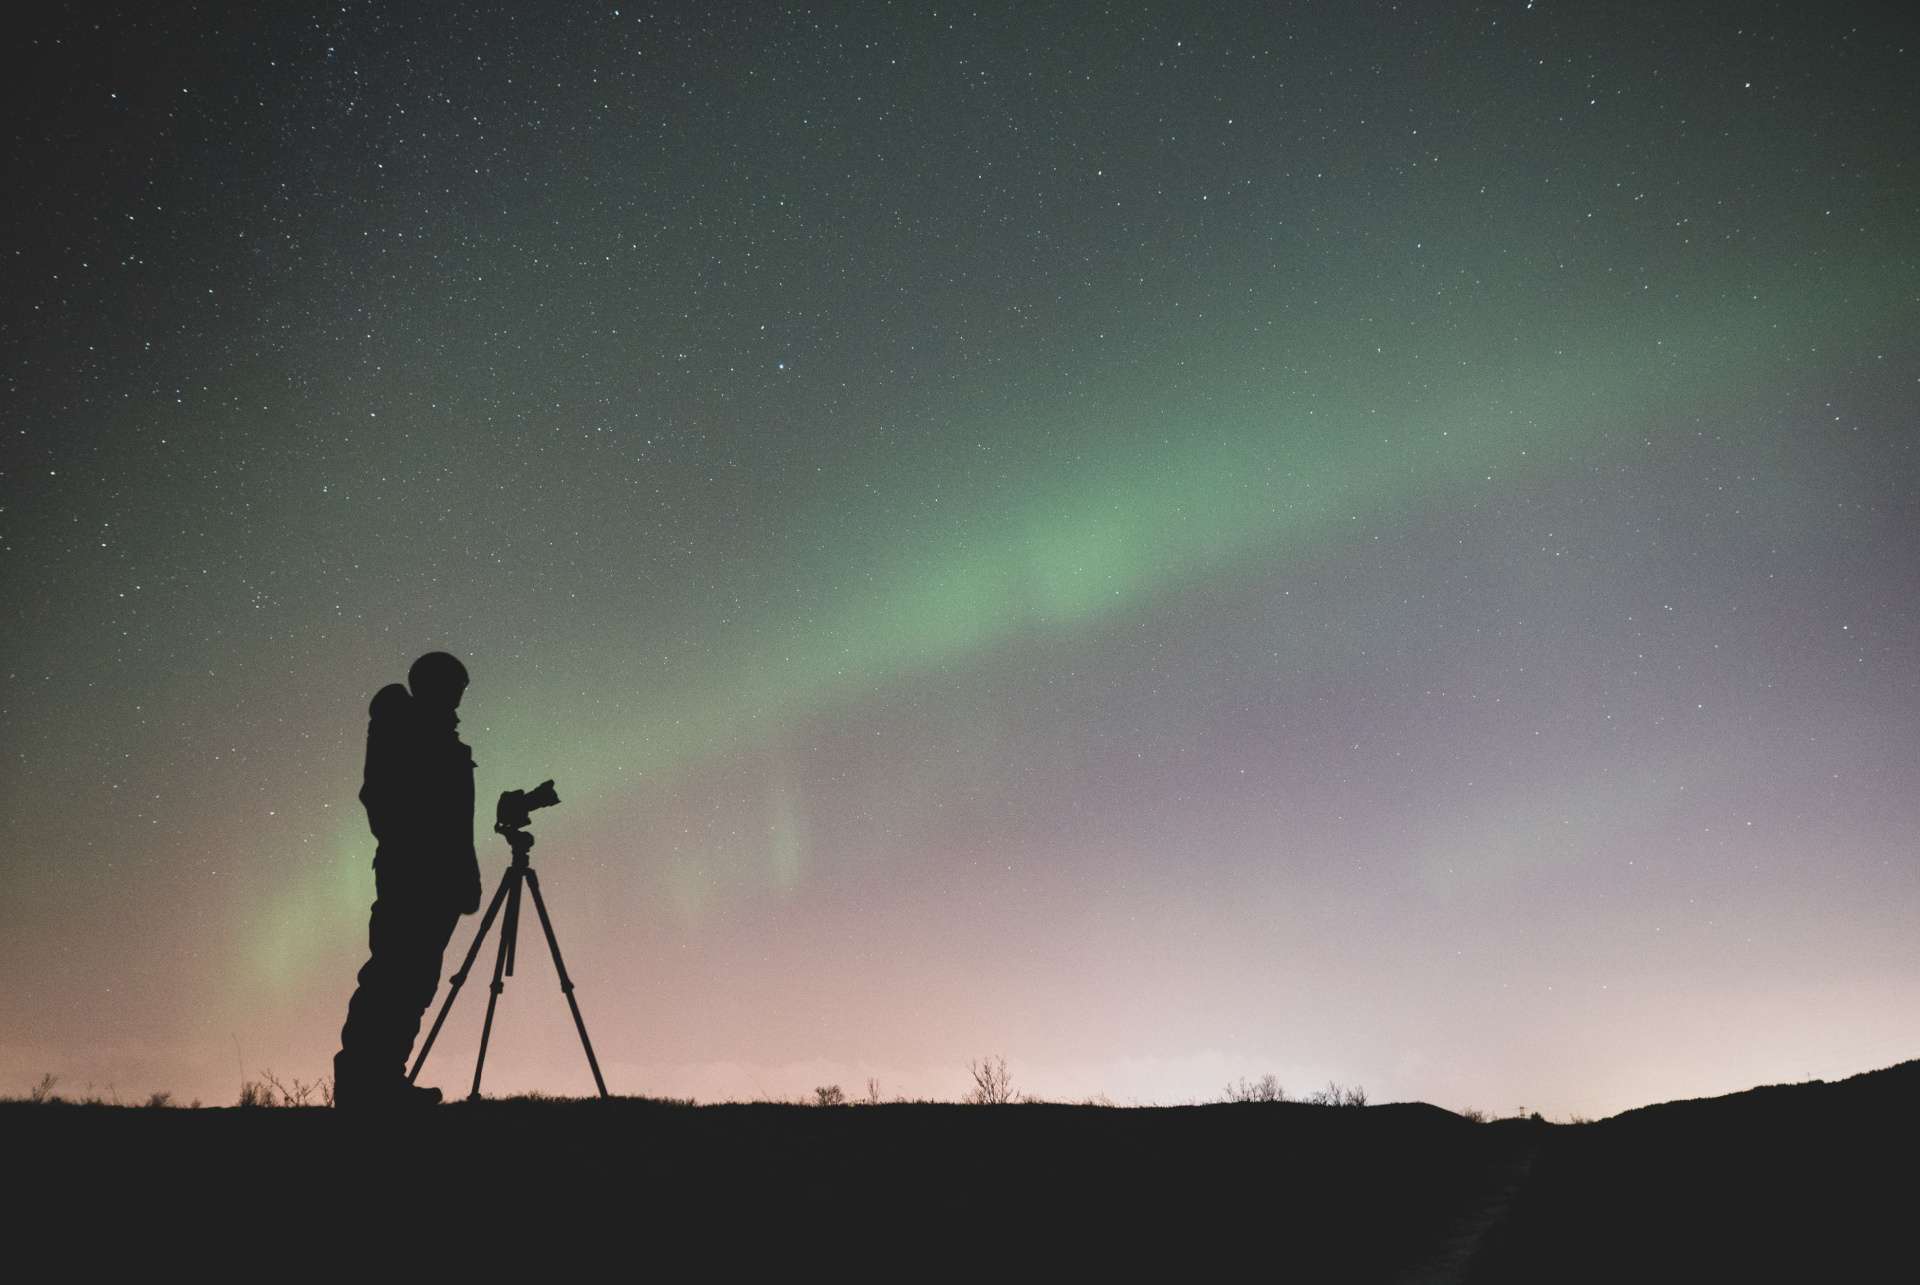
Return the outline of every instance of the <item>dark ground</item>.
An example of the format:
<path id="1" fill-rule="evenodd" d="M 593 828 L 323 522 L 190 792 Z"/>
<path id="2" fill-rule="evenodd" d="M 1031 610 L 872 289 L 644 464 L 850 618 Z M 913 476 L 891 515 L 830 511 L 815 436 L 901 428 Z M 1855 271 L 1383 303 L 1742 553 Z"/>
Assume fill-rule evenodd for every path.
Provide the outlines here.
<path id="1" fill-rule="evenodd" d="M 986 1260 L 1017 1279 L 1051 1261 L 1055 1270 L 1173 1257 L 1188 1280 L 1253 1270 L 1300 1280 L 1469 1281 L 1867 1279 L 1852 1269 L 1879 1254 L 1913 1266 L 1913 1159 L 1920 1062 L 1834 1084 L 1804 1084 L 1647 1108 L 1587 1126 L 1504 1121 L 1479 1126 L 1425 1104 L 1332 1108 L 1293 1103 L 1125 1109 L 1039 1105 L 684 1106 L 633 1099 L 460 1103 L 397 1119 L 366 1119 L 320 1109 L 162 1109 L 0 1103 L 9 1170 L 28 1178 L 8 1204 L 23 1237 L 73 1238 L 76 1209 L 115 1229 L 96 1254 L 253 1244 L 251 1255 L 354 1256 L 362 1237 L 448 1238 L 470 1258 L 495 1243 L 524 1261 L 664 1262 L 684 1255 L 715 1269 L 739 1256 L 790 1255 L 793 1268 L 862 1259 L 894 1244 L 892 1275 L 911 1279 Z"/>

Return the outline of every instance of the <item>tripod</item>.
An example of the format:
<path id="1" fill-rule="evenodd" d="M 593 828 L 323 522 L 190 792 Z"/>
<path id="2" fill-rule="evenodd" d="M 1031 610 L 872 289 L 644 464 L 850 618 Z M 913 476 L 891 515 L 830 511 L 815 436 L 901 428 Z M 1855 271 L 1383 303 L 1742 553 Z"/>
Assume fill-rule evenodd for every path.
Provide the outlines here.
<path id="1" fill-rule="evenodd" d="M 409 1074 L 409 1083 L 415 1081 L 503 903 L 506 908 L 470 1097 L 479 1099 L 481 1079 L 497 1002 L 504 988 L 503 977 L 513 975 L 523 884 L 530 889 L 563 991 L 566 997 L 601 1098 L 609 1096 L 583 1021 L 538 882 L 528 856 L 535 837 L 518 826 L 498 822 L 494 828 L 507 840 L 513 856 L 460 968 L 450 979 L 450 990 Z"/>

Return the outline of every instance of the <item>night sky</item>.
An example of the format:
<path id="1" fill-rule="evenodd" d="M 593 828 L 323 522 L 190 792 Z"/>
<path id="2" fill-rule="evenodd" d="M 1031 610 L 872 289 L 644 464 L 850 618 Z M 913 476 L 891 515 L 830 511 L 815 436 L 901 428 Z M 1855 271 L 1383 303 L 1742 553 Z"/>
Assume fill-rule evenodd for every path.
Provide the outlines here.
<path id="1" fill-rule="evenodd" d="M 366 939 L 373 844 L 357 801 L 369 697 L 427 649 L 453 650 L 472 671 L 460 729 L 479 762 L 477 840 L 489 893 L 508 854 L 487 828 L 495 795 L 555 777 L 563 805 L 535 816 L 535 860 L 610 1088 L 623 1093 L 792 1098 L 820 1084 L 956 1099 L 971 1059 L 1004 1054 L 1017 1089 L 1060 1100 L 1187 1103 L 1271 1071 L 1293 1093 L 1337 1079 L 1387 1099 L 1566 1115 L 1877 1067 L 1920 1054 L 1920 455 L 1920 68 L 1897 6 L 1526 4 L 655 6 L 609 5 L 80 6 L 9 36 L 0 326 L 0 580 L 10 612 L 0 686 L 0 1094 L 58 1073 L 63 1091 L 232 1102 L 242 1078 L 327 1074 Z M 591 1079 L 531 920 L 488 1059 L 488 1089 L 590 1093 Z M 423 1079 L 464 1093 L 486 994 L 470 983 Z"/>

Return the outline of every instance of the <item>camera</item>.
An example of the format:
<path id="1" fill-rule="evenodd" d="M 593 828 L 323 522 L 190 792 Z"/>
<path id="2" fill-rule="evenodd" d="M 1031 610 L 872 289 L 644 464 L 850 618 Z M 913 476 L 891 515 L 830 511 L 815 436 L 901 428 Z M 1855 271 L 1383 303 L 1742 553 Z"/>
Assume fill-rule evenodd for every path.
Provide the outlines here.
<path id="1" fill-rule="evenodd" d="M 528 824 L 531 811 L 555 805 L 560 801 L 551 778 L 532 790 L 512 790 L 503 792 L 499 797 L 496 809 L 495 832 L 517 831 Z"/>

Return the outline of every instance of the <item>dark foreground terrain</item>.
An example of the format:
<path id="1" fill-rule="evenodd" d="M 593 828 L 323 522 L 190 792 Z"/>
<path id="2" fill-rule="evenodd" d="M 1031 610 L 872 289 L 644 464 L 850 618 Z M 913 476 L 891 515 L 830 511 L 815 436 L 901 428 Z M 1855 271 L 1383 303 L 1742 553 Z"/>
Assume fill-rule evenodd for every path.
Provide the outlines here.
<path id="1" fill-rule="evenodd" d="M 702 1280 L 750 1259 L 787 1258 L 793 1270 L 866 1264 L 902 1280 L 944 1275 L 984 1261 L 997 1279 L 1173 1259 L 1183 1280 L 1256 1273 L 1300 1280 L 1474 1281 L 1850 1279 L 1875 1255 L 1913 1267 L 1914 1145 L 1920 1062 L 1832 1084 L 1793 1085 L 1642 1109 L 1594 1125 L 1559 1126 L 1520 1120 L 1478 1124 L 1419 1103 L 1358 1108 L 1265 1103 L 1146 1109 L 918 1104 L 827 1108 L 769 1105 L 685 1106 L 631 1099 L 462 1103 L 396 1119 L 366 1119 L 320 1109 L 156 1109 L 0 1103 L 17 1245 L 73 1245 L 93 1263 L 216 1261 L 274 1276 L 338 1257 L 428 1275 L 439 1245 L 456 1246 L 468 1264 L 543 1263 L 553 1275 L 698 1262 Z"/>

